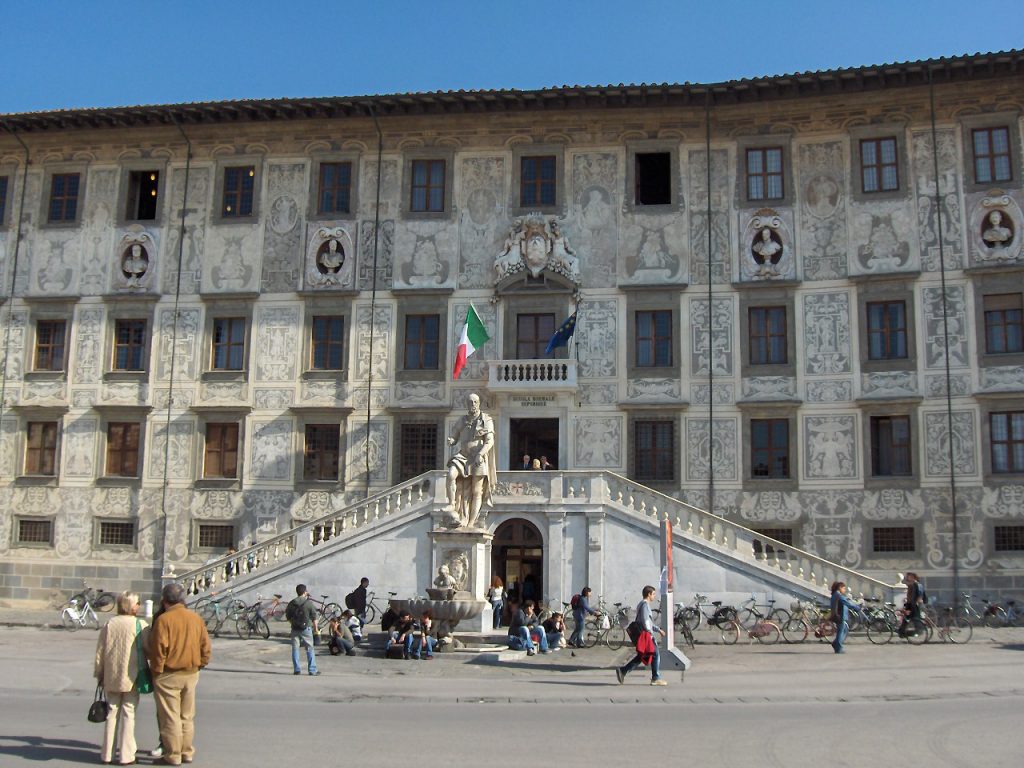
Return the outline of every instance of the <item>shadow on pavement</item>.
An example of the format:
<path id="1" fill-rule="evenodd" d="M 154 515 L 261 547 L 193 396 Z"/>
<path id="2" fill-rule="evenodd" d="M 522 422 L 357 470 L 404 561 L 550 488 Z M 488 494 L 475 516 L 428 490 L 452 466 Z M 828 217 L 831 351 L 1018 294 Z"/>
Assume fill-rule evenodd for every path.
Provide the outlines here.
<path id="1" fill-rule="evenodd" d="M 1020 643 L 1003 643 L 998 647 L 1002 650 L 1019 651 L 1024 651 L 1024 644 Z"/>
<path id="2" fill-rule="evenodd" d="M 16 757 L 24 760 L 45 761 L 62 760 L 89 763 L 99 762 L 99 743 L 90 743 L 76 740 L 58 739 L 28 736 L 12 736 L 0 735 L 0 756 Z M 102 739 L 102 728 L 98 732 L 98 737 Z"/>

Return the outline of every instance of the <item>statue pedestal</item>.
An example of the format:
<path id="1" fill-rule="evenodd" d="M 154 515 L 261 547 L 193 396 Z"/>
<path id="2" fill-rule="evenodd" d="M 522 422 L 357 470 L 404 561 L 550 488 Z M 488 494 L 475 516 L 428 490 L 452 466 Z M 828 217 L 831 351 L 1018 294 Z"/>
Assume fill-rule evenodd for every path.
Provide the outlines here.
<path id="1" fill-rule="evenodd" d="M 491 575 L 489 544 L 494 535 L 480 529 L 458 529 L 450 530 L 438 529 L 430 532 L 433 545 L 432 573 L 436 575 L 441 566 L 445 564 L 458 590 L 468 592 L 474 601 L 481 601 L 486 605 L 480 614 L 460 622 L 459 627 L 462 631 L 479 632 L 490 631 L 492 627 L 492 612 L 487 596 Z"/>

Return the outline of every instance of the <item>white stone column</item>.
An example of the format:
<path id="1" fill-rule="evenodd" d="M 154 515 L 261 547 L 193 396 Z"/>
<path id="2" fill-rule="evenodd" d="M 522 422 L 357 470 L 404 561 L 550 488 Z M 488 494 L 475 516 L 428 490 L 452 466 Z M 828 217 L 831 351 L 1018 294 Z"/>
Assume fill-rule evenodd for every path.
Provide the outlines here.
<path id="1" fill-rule="evenodd" d="M 604 510 L 586 511 L 587 527 L 587 554 L 586 583 L 596 596 L 604 595 L 604 579 L 605 575 L 604 562 L 604 530 L 605 514 Z"/>
<path id="2" fill-rule="evenodd" d="M 547 528 L 547 545 L 545 549 L 545 597 L 551 610 L 560 610 L 564 594 L 568 596 L 569 587 L 564 584 L 565 577 L 564 568 L 566 560 L 564 527 L 566 514 L 564 510 L 546 510 Z"/>

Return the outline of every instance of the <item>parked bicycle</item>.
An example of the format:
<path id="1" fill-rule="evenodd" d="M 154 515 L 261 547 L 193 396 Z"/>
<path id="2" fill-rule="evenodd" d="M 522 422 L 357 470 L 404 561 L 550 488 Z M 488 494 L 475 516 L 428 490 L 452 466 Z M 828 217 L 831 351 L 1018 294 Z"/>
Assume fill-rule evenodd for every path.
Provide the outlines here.
<path id="1" fill-rule="evenodd" d="M 243 616 L 248 607 L 241 600 L 234 598 L 230 592 L 222 595 L 211 594 L 206 601 L 197 601 L 195 611 L 205 622 L 209 633 L 215 636 L 219 636 L 221 628 L 229 621 L 233 623 Z"/>
<path id="2" fill-rule="evenodd" d="M 964 644 L 970 641 L 973 635 L 973 624 L 958 611 L 952 607 L 946 607 L 940 613 L 938 619 L 934 619 L 924 612 L 920 621 L 912 620 L 907 623 L 906 630 L 901 635 L 910 645 L 920 645 L 931 642 L 935 639 L 956 644 Z"/>
<path id="3" fill-rule="evenodd" d="M 370 591 L 367 595 L 366 612 L 363 620 L 367 624 L 371 624 L 376 620 L 378 616 L 382 616 L 388 610 L 389 605 L 383 602 L 383 598 L 378 599 L 374 591 Z M 388 592 L 389 599 L 395 598 L 398 592 Z"/>
<path id="4" fill-rule="evenodd" d="M 614 603 L 615 608 L 614 612 L 607 610 L 604 603 L 600 600 L 597 616 L 587 617 L 583 637 L 585 647 L 593 647 L 602 642 L 614 651 L 620 649 L 626 641 L 626 626 L 630 623 L 629 614 L 631 610 L 620 603 Z"/>
<path id="5" fill-rule="evenodd" d="M 689 604 L 679 603 L 673 620 L 676 625 L 685 624 L 692 632 L 699 628 L 702 622 L 706 623 L 709 627 L 721 627 L 730 621 L 738 621 L 738 614 L 735 607 L 723 605 L 722 601 L 716 601 L 708 602 L 707 595 L 695 594 L 693 601 Z M 708 607 L 712 608 L 711 612 L 705 611 Z"/>
<path id="6" fill-rule="evenodd" d="M 91 603 L 87 600 L 81 603 L 73 599 L 61 607 L 61 621 L 64 628 L 74 632 L 81 627 L 89 627 L 99 630 L 99 619 Z"/>
<path id="7" fill-rule="evenodd" d="M 782 628 L 790 618 L 789 612 L 782 608 L 776 608 L 774 598 L 759 606 L 756 601 L 756 595 L 752 594 L 749 600 L 744 601 L 739 608 L 738 622 L 745 628 L 750 628 L 760 621 L 770 621 Z M 763 612 L 761 608 L 767 609 Z"/>
<path id="8" fill-rule="evenodd" d="M 93 609 L 97 611 L 109 612 L 115 606 L 116 596 L 114 593 L 104 591 L 88 586 L 87 582 L 83 580 L 84 589 L 80 592 L 74 595 L 69 601 L 75 603 L 80 607 L 87 604 Z"/>
<path id="9" fill-rule="evenodd" d="M 750 627 L 745 627 L 737 620 L 731 620 L 722 625 L 720 629 L 723 644 L 732 645 L 737 642 L 743 632 L 749 639 L 754 640 L 762 644 L 774 644 L 778 642 L 781 636 L 781 629 L 775 622 L 764 619 L 756 619 Z"/>
<path id="10" fill-rule="evenodd" d="M 320 601 L 310 597 L 309 601 L 317 606 L 317 613 L 315 622 L 315 626 L 317 633 L 325 633 L 332 618 L 340 617 L 344 610 L 341 605 L 335 602 L 329 602 L 329 595 L 321 595 Z M 368 600 L 368 616 L 370 606 Z"/>
<path id="11" fill-rule="evenodd" d="M 263 601 L 258 599 L 254 604 L 247 608 L 243 615 L 238 618 L 235 624 L 237 633 L 241 639 L 250 639 L 254 634 L 264 639 L 268 639 L 270 635 L 269 625 L 263 616 L 261 608 Z"/>

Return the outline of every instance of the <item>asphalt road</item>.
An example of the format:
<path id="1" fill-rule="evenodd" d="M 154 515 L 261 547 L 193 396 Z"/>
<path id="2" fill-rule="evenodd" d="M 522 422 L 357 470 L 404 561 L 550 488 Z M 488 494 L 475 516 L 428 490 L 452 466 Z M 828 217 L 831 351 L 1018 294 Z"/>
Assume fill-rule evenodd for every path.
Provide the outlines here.
<path id="1" fill-rule="evenodd" d="M 1021 712 L 1024 701 L 1024 629 L 980 632 L 969 646 L 876 647 L 855 639 L 841 657 L 826 646 L 699 646 L 689 653 L 695 664 L 683 682 L 676 672 L 666 688 L 651 688 L 642 669 L 618 687 L 610 667 L 628 655 L 602 650 L 558 653 L 504 665 L 483 665 L 453 654 L 430 662 L 387 661 L 374 656 L 320 658 L 321 677 L 291 676 L 288 647 L 278 642 L 216 640 L 213 662 L 200 681 L 196 766 L 296 764 L 296 739 L 302 742 L 303 764 L 311 760 L 327 765 L 372 764 L 522 766 L 543 763 L 566 766 L 629 762 L 712 765 L 851 766 L 919 764 L 933 766 L 1021 765 Z M 64 766 L 97 763 L 101 727 L 84 719 L 92 694 L 91 659 L 96 633 L 0 628 L 0 767 L 38 764 Z M 142 747 L 155 745 L 156 731 L 152 700 L 142 701 L 136 734 Z"/>

